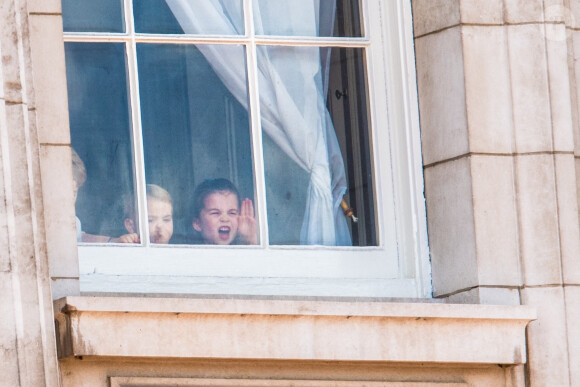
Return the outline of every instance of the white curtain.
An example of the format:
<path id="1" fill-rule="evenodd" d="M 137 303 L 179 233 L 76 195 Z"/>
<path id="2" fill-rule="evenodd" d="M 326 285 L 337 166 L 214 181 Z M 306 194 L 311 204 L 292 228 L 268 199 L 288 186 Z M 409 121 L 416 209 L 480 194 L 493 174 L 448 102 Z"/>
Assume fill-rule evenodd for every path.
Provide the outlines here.
<path id="1" fill-rule="evenodd" d="M 328 50 L 324 50 L 322 59 L 319 47 L 286 47 L 258 46 L 257 54 L 261 118 L 262 128 L 286 154 L 310 175 L 306 206 L 301 233 L 301 244 L 317 245 L 352 245 L 346 220 L 339 206 L 346 189 L 344 164 L 330 116 L 326 107 L 324 96 L 325 90 L 324 79 L 326 71 L 322 71 L 321 60 L 328 67 Z M 322 0 L 325 8 L 321 11 L 319 0 L 255 0 L 254 5 L 255 34 L 302 36 L 318 36 L 320 31 L 331 31 L 335 19 L 328 16 L 328 11 L 333 12 L 334 1 Z M 200 34 L 243 35 L 243 12 L 240 0 L 166 0 L 185 33 Z M 247 110 L 246 70 L 243 54 L 232 56 L 232 49 L 222 45 L 198 45 L 197 47 L 232 94 Z"/>

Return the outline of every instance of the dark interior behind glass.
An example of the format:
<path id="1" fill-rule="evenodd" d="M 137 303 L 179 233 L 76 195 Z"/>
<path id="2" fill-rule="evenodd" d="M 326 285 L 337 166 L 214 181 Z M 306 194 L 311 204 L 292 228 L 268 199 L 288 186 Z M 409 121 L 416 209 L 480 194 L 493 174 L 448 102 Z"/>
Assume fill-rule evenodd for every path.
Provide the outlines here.
<path id="1" fill-rule="evenodd" d="M 225 87 L 197 48 L 192 45 L 139 44 L 137 53 L 140 83 L 140 92 L 146 178 L 147 182 L 159 185 L 169 191 L 173 197 L 174 207 L 174 235 L 171 243 L 196 243 L 196 234 L 192 232 L 192 208 L 194 187 L 206 179 L 215 178 L 227 178 L 235 184 L 242 197 L 254 198 L 254 194 L 249 119 L 247 112 Z M 242 64 L 244 52 L 241 46 L 234 46 L 228 49 L 235 52 L 231 54 L 241 56 Z"/>
<path id="2" fill-rule="evenodd" d="M 240 103 L 224 85 L 208 61 L 195 45 L 137 43 L 137 57 L 146 183 L 158 184 L 173 196 L 174 218 L 173 243 L 197 243 L 191 227 L 192 195 L 195 186 L 207 178 L 225 177 L 235 183 L 242 197 L 255 198 L 250 126 L 247 100 Z M 77 215 L 82 221 L 83 230 L 96 234 L 117 236 L 126 232 L 123 226 L 123 198 L 128 197 L 135 203 L 134 171 L 130 116 L 125 47 L 123 43 L 68 43 L 66 47 L 67 73 L 72 144 L 86 164 L 88 179 L 78 194 Z M 354 246 L 372 246 L 378 243 L 375 205 L 366 67 L 363 48 L 320 48 L 321 74 L 324 98 L 332 119 L 344 161 L 348 183 L 346 199 L 359 219 L 358 224 L 348 220 Z M 291 245 L 299 244 L 309 178 L 308 173 L 286 156 L 266 134 L 263 138 L 263 148 L 270 244 Z M 87 1 L 62 0 L 65 31 L 119 32 L 124 31 L 121 0 L 105 0 L 93 12 Z M 133 5 L 137 32 L 178 34 L 184 33 L 164 0 L 137 0 Z M 363 36 L 359 1 L 340 0 L 330 6 L 336 10 L 331 30 L 318 32 L 322 36 Z M 246 63 L 243 46 L 229 46 L 240 59 L 237 63 Z M 331 2 L 322 0 L 322 5 L 327 8 Z M 255 203 L 256 209 L 264 204 Z"/>
<path id="3" fill-rule="evenodd" d="M 85 184 L 79 190 L 76 204 L 77 216 L 82 222 L 83 231 L 98 235 L 118 236 L 126 233 L 123 224 L 123 198 L 132 193 L 134 187 L 131 130 L 124 45 L 120 43 L 65 43 L 68 91 L 71 143 L 85 164 L 87 177 Z"/>

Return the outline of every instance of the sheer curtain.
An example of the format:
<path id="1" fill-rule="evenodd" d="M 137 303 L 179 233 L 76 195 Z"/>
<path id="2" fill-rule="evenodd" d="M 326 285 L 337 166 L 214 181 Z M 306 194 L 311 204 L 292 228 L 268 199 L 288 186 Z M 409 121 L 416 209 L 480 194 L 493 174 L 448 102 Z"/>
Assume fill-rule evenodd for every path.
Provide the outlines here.
<path id="1" fill-rule="evenodd" d="M 316 245 L 352 245 L 346 220 L 339 205 L 346 190 L 346 179 L 343 160 L 332 122 L 324 100 L 326 71 L 329 61 L 329 50 L 321 50 L 317 47 L 282 47 L 258 46 L 257 54 L 261 118 L 262 128 L 289 157 L 310 174 L 306 207 L 301 232 L 301 244 Z M 329 36 L 335 19 L 327 15 L 334 14 L 334 1 L 322 0 L 323 9 L 319 0 L 303 0 L 281 1 L 263 0 L 254 2 L 254 17 L 256 34 L 303 36 L 318 36 L 320 32 Z M 186 34 L 203 34 L 244 35 L 242 1 L 215 0 L 165 0 Z M 224 84 L 240 103 L 247 108 L 245 64 L 241 61 L 242 55 L 230 56 L 222 45 L 197 45 Z M 326 68 L 324 72 L 321 66 L 321 62 Z"/>

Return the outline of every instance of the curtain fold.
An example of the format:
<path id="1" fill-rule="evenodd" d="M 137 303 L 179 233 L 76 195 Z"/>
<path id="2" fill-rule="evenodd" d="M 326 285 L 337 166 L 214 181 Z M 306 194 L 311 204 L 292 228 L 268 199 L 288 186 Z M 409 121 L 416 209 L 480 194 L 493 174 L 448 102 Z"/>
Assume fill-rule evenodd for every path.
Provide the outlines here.
<path id="1" fill-rule="evenodd" d="M 311 176 L 307 194 L 306 207 L 301 230 L 301 244 L 316 245 L 351 245 L 350 232 L 339 205 L 346 190 L 346 177 L 342 156 L 330 116 L 325 104 L 325 98 L 329 58 L 329 50 L 321 50 L 317 47 L 288 47 L 258 46 L 257 51 L 261 120 L 263 130 L 287 155 Z M 319 0 L 295 0 L 286 2 L 266 0 L 256 0 L 254 6 L 255 34 L 302 36 L 316 36 L 330 32 L 335 19 L 326 15 L 329 9 L 334 11 L 333 1 L 323 0 L 324 8 L 320 8 Z M 165 0 L 186 34 L 202 34 L 243 35 L 243 12 L 240 1 L 214 0 Z M 231 56 L 221 45 L 201 45 L 197 47 L 233 96 L 247 109 L 246 68 L 242 55 Z M 322 12 L 325 18 L 319 17 Z"/>

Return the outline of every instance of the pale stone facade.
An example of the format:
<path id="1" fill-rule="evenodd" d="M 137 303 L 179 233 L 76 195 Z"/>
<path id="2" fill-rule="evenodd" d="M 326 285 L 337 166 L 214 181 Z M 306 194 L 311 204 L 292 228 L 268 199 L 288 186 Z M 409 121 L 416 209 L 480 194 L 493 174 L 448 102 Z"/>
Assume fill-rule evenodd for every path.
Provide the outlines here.
<path id="1" fill-rule="evenodd" d="M 580 386 L 580 342 L 576 312 L 579 303 L 580 247 L 578 207 L 580 174 L 580 129 L 578 123 L 577 73 L 578 25 L 580 18 L 580 1 L 449 1 L 415 0 L 414 5 L 418 82 L 428 217 L 435 297 L 446 297 L 455 302 L 502 303 L 533 305 L 537 308 L 539 319 L 528 327 L 529 380 L 531 385 Z"/>
<path id="2" fill-rule="evenodd" d="M 0 5 L 1 88 L 0 93 L 0 298 L 4 314 L 0 327 L 2 386 L 286 385 L 307 386 L 375 385 L 388 386 L 580 386 L 580 225 L 578 208 L 580 197 L 580 137 L 577 63 L 580 15 L 580 1 L 518 0 L 412 0 L 427 212 L 435 303 L 253 299 L 230 300 L 87 298 L 79 294 L 60 0 L 4 0 Z M 53 317 L 57 320 L 58 336 L 53 329 Z"/>

